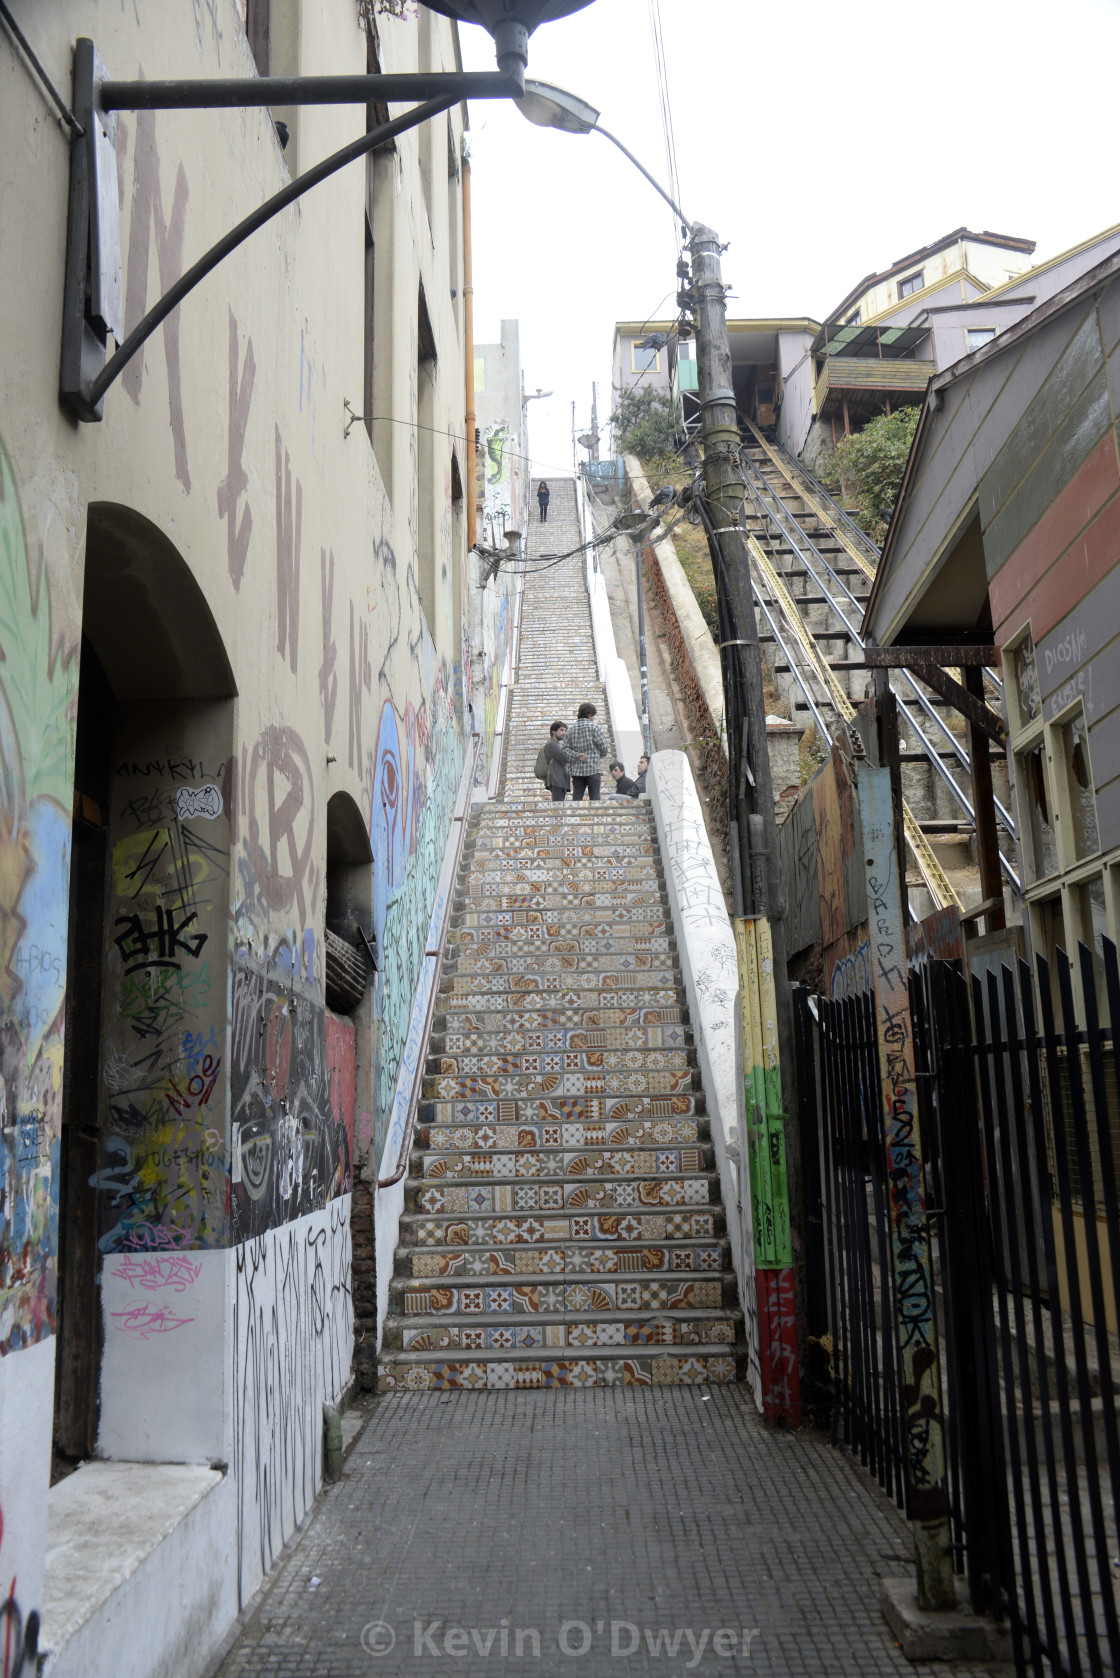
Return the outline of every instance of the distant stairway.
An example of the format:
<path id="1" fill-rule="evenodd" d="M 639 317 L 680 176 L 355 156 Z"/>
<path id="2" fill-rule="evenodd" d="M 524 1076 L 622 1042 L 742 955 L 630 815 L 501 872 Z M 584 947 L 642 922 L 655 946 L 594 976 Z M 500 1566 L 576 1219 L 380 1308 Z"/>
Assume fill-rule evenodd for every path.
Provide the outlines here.
<path id="1" fill-rule="evenodd" d="M 380 1389 L 495 1388 L 729 1382 L 746 1373 L 742 1317 L 649 804 L 554 805 L 531 768 L 553 718 L 572 719 L 579 700 L 592 699 L 609 736 L 605 699 L 598 682 L 579 556 L 527 579 L 519 667 L 511 709 L 503 797 L 475 817 L 466 846 L 424 1086 L 380 1363 Z M 530 526 L 529 555 L 568 551 L 579 542 L 572 483 L 553 480 L 549 524 Z"/>

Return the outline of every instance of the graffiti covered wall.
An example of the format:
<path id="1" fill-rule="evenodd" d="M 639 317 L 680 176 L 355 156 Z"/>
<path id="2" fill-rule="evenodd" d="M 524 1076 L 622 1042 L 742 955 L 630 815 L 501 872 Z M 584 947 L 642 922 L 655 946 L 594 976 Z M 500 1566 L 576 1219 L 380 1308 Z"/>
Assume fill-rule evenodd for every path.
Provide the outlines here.
<path id="1" fill-rule="evenodd" d="M 374 857 L 374 920 L 382 963 L 375 994 L 377 1029 L 375 1092 L 375 1158 L 381 1159 L 392 1100 L 424 959 L 427 934 L 462 770 L 464 748 L 447 667 L 438 660 L 429 630 L 421 617 L 414 656 L 421 672 L 418 692 L 429 696 L 418 707 L 408 700 L 401 711 L 391 696 L 383 700 L 370 769 L 370 834 Z"/>
<path id="2" fill-rule="evenodd" d="M 74 705 L 78 673 L 74 647 L 65 645 L 53 620 L 50 580 L 28 553 L 14 469 L 0 436 L 0 1048 L 0 1356 L 52 1334 L 55 1326 L 59 1143 L 60 1139 L 74 739 Z"/>

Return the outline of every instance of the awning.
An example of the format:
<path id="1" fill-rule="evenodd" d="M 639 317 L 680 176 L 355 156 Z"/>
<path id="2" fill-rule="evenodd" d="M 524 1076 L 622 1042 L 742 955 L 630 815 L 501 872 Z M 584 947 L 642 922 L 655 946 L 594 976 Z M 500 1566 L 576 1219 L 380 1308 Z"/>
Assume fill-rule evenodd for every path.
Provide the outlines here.
<path id="1" fill-rule="evenodd" d="M 853 325 L 826 324 L 819 332 L 812 346 L 812 353 L 853 357 L 880 357 L 887 359 L 896 359 L 911 355 L 918 344 L 928 336 L 930 328 L 910 326 L 898 327 L 877 327 L 873 325 Z"/>

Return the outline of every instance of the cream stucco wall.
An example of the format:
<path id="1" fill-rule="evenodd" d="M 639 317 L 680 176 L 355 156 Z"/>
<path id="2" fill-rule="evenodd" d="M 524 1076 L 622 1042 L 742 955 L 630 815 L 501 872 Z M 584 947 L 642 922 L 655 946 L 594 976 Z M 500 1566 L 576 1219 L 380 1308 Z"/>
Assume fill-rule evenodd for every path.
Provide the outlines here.
<path id="1" fill-rule="evenodd" d="M 97 1225 L 114 1270 L 111 1390 L 102 1391 L 102 1447 L 129 1455 L 128 1418 L 178 1329 L 172 1308 L 211 1274 L 210 1250 L 231 1254 L 213 1298 L 199 1394 L 213 1362 L 213 1418 L 200 1427 L 145 1421 L 144 1457 L 190 1456 L 189 1439 L 227 1439 L 234 1395 L 252 1392 L 244 1361 L 254 1336 L 236 1323 L 237 1282 L 256 1261 L 287 1265 L 275 1232 L 331 1230 L 331 1313 L 343 1313 L 328 1373 L 288 1397 L 313 1437 L 349 1374 L 349 1180 L 376 1156 L 409 1022 L 462 765 L 470 678 L 464 502 L 452 500 L 452 452 L 466 486 L 460 187 L 461 108 L 432 123 L 429 203 L 420 187 L 420 136 L 408 132 L 370 166 L 355 162 L 285 211 L 203 281 L 107 394 L 101 424 L 75 425 L 57 402 L 70 143 L 27 66 L 0 35 L 0 888 L 0 1355 L 0 1583 L 16 1577 L 23 1618 L 35 1607 L 50 1464 L 47 1431 L 28 1429 L 18 1393 L 41 1405 L 45 1359 L 57 1318 L 56 1224 L 63 1098 L 72 777 L 89 507 L 102 527 L 89 620 L 114 686 L 139 671 L 129 707 L 118 703 L 107 825 L 110 926 L 104 936 L 101 1077 L 85 1120 L 101 1134 Z M 266 110 L 170 112 L 116 119 L 126 328 L 203 250 L 286 182 L 291 158 L 304 169 L 364 131 L 365 107 L 304 108 L 286 160 Z M 48 8 L 14 0 L 14 12 L 59 87 L 69 89 L 73 38 L 90 34 L 113 77 L 255 76 L 235 1 L 136 10 L 70 0 Z M 351 798 L 373 849 L 368 898 L 382 957 L 372 996 L 358 1011 L 354 1083 L 343 1090 L 323 1003 L 328 799 Z M 140 981 L 126 959 L 166 903 L 172 874 L 136 872 L 135 857 L 167 839 L 199 901 L 172 940 L 178 1014 L 147 1063 L 127 999 Z M 302 74 L 365 70 L 367 45 L 354 0 L 273 0 Z M 166 691 L 150 632 L 170 610 L 160 580 L 179 556 L 214 618 L 197 656 L 209 669 L 223 648 L 236 693 L 197 704 L 184 621 L 167 623 Z M 375 273 L 375 439 L 343 409 L 363 410 L 366 191 L 371 199 Z M 420 28 L 412 18 L 379 17 L 381 64 L 386 71 L 417 68 Z M 431 69 L 455 69 L 458 47 L 451 24 L 426 13 Z M 267 1285 L 296 1301 L 323 1273 L 302 1263 Z M 417 297 L 422 285 L 438 354 L 418 365 Z M 122 591 L 113 570 L 130 530 L 134 582 Z M 206 963 L 205 1004 L 195 1016 L 184 986 Z M 198 1278 L 172 1255 L 200 1252 Z M 266 1452 L 275 1412 L 253 1434 Z M 242 1456 L 230 1472 L 256 1477 Z"/>

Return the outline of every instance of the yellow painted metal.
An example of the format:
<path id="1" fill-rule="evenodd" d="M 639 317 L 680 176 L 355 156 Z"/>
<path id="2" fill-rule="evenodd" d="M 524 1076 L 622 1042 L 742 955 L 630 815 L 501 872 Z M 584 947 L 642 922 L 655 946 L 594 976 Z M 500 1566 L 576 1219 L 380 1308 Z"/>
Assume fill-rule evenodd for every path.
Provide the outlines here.
<path id="1" fill-rule="evenodd" d="M 751 432 L 755 442 L 764 452 L 792 489 L 828 527 L 830 531 L 869 578 L 874 579 L 876 572 L 876 566 L 860 549 L 852 538 L 834 522 L 824 502 L 792 473 L 778 453 L 774 450 L 749 419 L 745 422 Z"/>
<path id="2" fill-rule="evenodd" d="M 831 697 L 836 710 L 845 722 L 851 722 L 855 714 L 854 707 L 804 622 L 793 596 L 754 536 L 748 534 L 748 545 L 752 561 L 821 682 Z M 904 800 L 903 809 L 905 833 L 923 879 L 938 909 L 954 906 L 963 913 L 964 905 L 940 865 L 908 804 Z"/>

